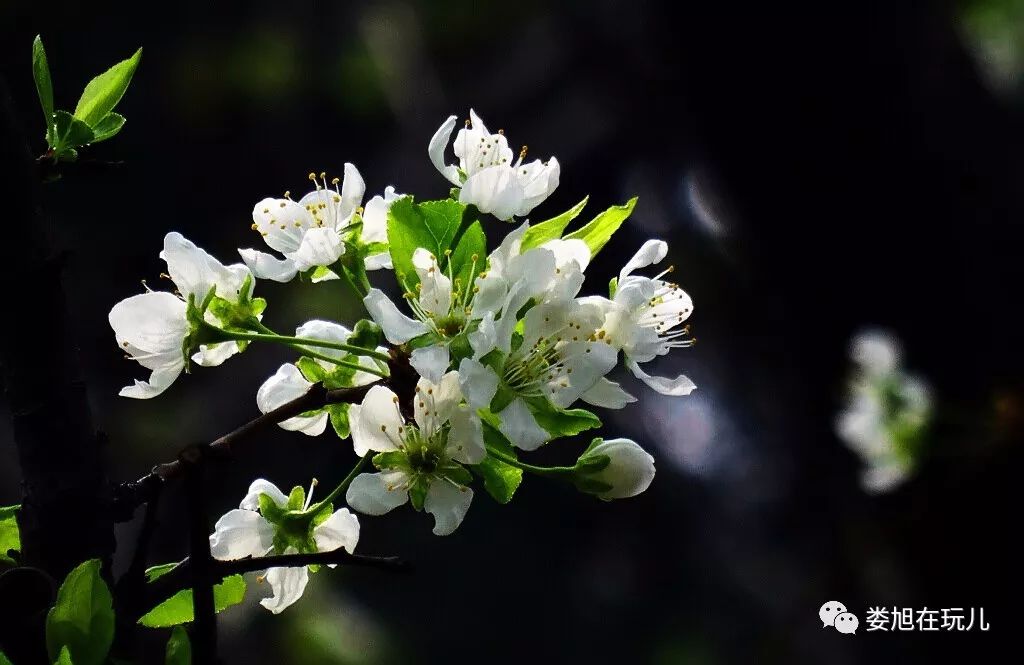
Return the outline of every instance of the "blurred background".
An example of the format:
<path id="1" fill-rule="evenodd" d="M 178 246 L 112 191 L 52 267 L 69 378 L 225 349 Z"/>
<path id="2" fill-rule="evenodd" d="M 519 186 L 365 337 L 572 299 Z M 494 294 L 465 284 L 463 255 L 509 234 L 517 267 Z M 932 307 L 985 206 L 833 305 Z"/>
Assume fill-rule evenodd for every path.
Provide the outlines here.
<path id="1" fill-rule="evenodd" d="M 43 33 L 60 106 L 71 107 L 88 78 L 144 45 L 143 62 L 119 111 L 129 119 L 121 135 L 92 152 L 125 165 L 46 187 L 46 208 L 70 257 L 65 279 L 97 425 L 108 434 L 112 478 L 134 479 L 187 444 L 215 437 L 256 414 L 255 390 L 289 355 L 272 348 L 246 354 L 217 370 L 199 369 L 152 402 L 118 398 L 117 390 L 143 372 L 123 359 L 105 319 L 113 303 L 159 281 L 161 237 L 175 229 L 229 263 L 239 248 L 263 245 L 249 228 L 252 205 L 262 197 L 305 191 L 310 170 L 339 174 L 346 160 L 359 166 L 371 196 L 391 184 L 422 199 L 445 196 L 448 186 L 427 160 L 426 142 L 448 114 L 467 115 L 470 107 L 536 157 L 557 156 L 564 170 L 558 190 L 532 217 L 552 217 L 590 193 L 590 214 L 639 194 L 636 214 L 590 268 L 587 289 L 597 294 L 647 237 L 668 239 L 676 278 L 695 300 L 695 348 L 674 353 L 657 368 L 659 374 L 687 373 L 700 388 L 687 398 L 664 398 L 625 379 L 642 400 L 605 420 L 605 433 L 633 437 L 654 454 L 659 472 L 649 491 L 635 499 L 606 504 L 557 484 L 527 477 L 512 504 L 500 507 L 479 491 L 464 525 L 450 538 L 433 537 L 430 518 L 403 508 L 384 518 L 363 518 L 362 552 L 406 556 L 418 569 L 411 577 L 357 569 L 316 574 L 301 602 L 274 618 L 255 602 L 263 590 L 251 583 L 247 602 L 221 614 L 222 651 L 230 663 L 356 664 L 482 662 L 601 662 L 713 665 L 731 663 L 931 663 L 983 659 L 1011 642 L 1021 581 L 1015 540 L 1024 400 L 1019 318 L 1024 204 L 1024 1 L 834 3 L 736 8 L 705 2 L 321 2 L 44 3 L 7 0 L 0 5 L 0 65 L 39 153 L 44 132 L 30 72 L 31 39 Z M 906 367 L 932 384 L 936 416 L 913 479 L 885 495 L 869 495 L 859 485 L 862 462 L 834 433 L 849 370 L 848 339 L 863 326 L 884 326 L 903 339 Z M 236 504 L 253 478 L 264 475 L 283 487 L 338 481 L 355 459 L 349 443 L 276 431 L 251 442 L 214 492 L 214 517 Z M 309 287 L 260 283 L 270 326 L 285 331 L 315 315 L 352 323 L 359 311 L 338 282 Z M 873 606 L 985 608 L 989 633 L 867 633 L 864 613 Z M 185 530 L 174 494 L 165 501 L 155 551 L 162 562 L 185 556 Z M 0 419 L 0 506 L 19 501 L 18 472 L 6 417 Z M 857 636 L 823 630 L 816 612 L 827 600 L 839 600 L 861 617 Z M 543 462 L 572 461 L 586 441 L 542 451 Z M 138 522 L 121 526 L 118 542 L 130 544 Z M 155 632 L 152 647 L 158 654 L 167 634 Z"/>

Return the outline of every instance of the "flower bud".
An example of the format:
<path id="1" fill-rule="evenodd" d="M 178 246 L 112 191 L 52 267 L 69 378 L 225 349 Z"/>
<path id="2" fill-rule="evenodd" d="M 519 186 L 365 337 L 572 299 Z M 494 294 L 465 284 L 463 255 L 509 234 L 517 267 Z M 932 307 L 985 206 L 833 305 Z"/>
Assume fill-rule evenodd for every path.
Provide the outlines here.
<path id="1" fill-rule="evenodd" d="M 655 475 L 654 458 L 632 440 L 620 438 L 604 441 L 597 438 L 578 460 L 575 469 L 574 482 L 580 490 L 607 500 L 632 497 L 641 493 L 649 487 Z"/>

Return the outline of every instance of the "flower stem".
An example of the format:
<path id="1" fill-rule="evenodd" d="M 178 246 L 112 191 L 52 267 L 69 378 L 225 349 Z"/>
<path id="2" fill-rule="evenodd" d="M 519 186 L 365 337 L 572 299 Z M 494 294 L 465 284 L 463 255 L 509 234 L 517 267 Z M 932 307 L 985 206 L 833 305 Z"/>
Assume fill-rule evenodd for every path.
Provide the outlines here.
<path id="1" fill-rule="evenodd" d="M 348 488 L 348 487 L 365 465 L 373 456 L 373 451 L 369 451 L 359 460 L 349 473 L 334 490 L 323 499 L 315 504 L 309 511 L 315 512 L 327 503 L 331 503 Z"/>
<path id="2" fill-rule="evenodd" d="M 554 478 L 563 478 L 567 476 L 571 476 L 575 471 L 574 467 L 542 467 L 529 464 L 521 461 L 491 446 L 487 446 L 487 454 L 505 463 L 520 469 L 540 476 Z"/>
<path id="3" fill-rule="evenodd" d="M 340 350 L 359 356 L 365 356 L 386 361 L 390 359 L 389 354 L 345 343 L 299 337 L 281 335 L 271 332 L 249 333 L 226 331 L 228 335 L 237 340 L 274 342 L 292 346 L 308 346 Z"/>

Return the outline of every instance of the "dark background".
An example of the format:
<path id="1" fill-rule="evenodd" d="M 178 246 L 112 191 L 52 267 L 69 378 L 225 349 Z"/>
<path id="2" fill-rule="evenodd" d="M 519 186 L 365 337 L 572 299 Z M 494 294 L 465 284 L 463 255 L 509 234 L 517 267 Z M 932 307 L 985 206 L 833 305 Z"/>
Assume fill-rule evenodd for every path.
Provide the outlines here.
<path id="1" fill-rule="evenodd" d="M 592 212 L 640 195 L 635 216 L 587 272 L 595 293 L 648 236 L 669 239 L 677 279 L 695 299 L 697 346 L 663 360 L 658 373 L 687 372 L 700 389 L 678 400 L 642 390 L 640 403 L 606 418 L 606 433 L 632 436 L 652 450 L 660 473 L 640 498 L 606 504 L 538 479 L 528 478 L 511 506 L 498 506 L 480 491 L 464 525 L 448 539 L 430 535 L 430 518 L 407 509 L 364 520 L 360 551 L 407 556 L 418 568 L 410 577 L 354 569 L 316 574 L 303 600 L 276 618 L 259 608 L 255 583 L 245 604 L 222 614 L 223 651 L 232 663 L 620 662 L 625 663 L 913 663 L 985 660 L 1010 642 L 1019 614 L 1018 494 L 1023 393 L 1019 327 L 1024 156 L 1018 60 L 1024 29 L 1020 2 L 905 3 L 871 2 L 801 6 L 636 2 L 226 3 L 181 1 L 170 5 L 12 2 L 0 6 L 0 64 L 39 153 L 43 131 L 30 73 L 31 37 L 44 34 L 59 107 L 71 108 L 87 79 L 143 45 L 143 62 L 120 110 L 129 120 L 122 134 L 91 154 L 126 163 L 101 174 L 70 177 L 46 189 L 47 208 L 71 257 L 65 280 L 97 423 L 110 437 L 111 476 L 134 479 L 190 442 L 212 438 L 255 414 L 254 390 L 288 355 L 266 348 L 181 379 L 164 396 L 145 402 L 117 398 L 117 390 L 143 371 L 122 359 L 105 318 L 114 302 L 158 282 L 160 238 L 175 229 L 228 262 L 237 247 L 263 246 L 249 229 L 251 205 L 262 197 L 305 191 L 309 170 L 339 173 L 345 160 L 358 165 L 372 195 L 390 183 L 421 198 L 444 196 L 448 187 L 426 158 L 427 139 L 449 113 L 465 116 L 470 106 L 537 157 L 557 156 L 563 167 L 561 186 L 533 217 L 553 216 L 590 193 Z M 860 462 L 833 434 L 852 332 L 866 325 L 885 325 L 905 340 L 907 365 L 933 384 L 939 415 L 918 477 L 889 495 L 870 498 L 856 483 Z M 339 480 L 354 459 L 349 444 L 277 431 L 251 443 L 215 491 L 214 517 L 236 505 L 251 479 L 263 475 L 283 486 Z M 992 630 L 963 635 L 866 633 L 865 610 L 873 606 L 984 607 Z M 285 330 L 315 316 L 352 323 L 357 311 L 339 285 L 260 284 L 270 326 Z M 166 503 L 156 546 L 161 562 L 185 555 L 185 530 L 174 495 Z M 825 600 L 842 600 L 862 621 L 856 637 L 822 629 L 816 611 Z M 0 505 L 18 502 L 18 472 L 5 423 L 0 429 Z M 571 460 L 578 448 L 567 444 L 541 458 Z M 9 310 L 5 325 L 32 325 Z M 119 542 L 129 543 L 137 524 L 122 528 Z"/>

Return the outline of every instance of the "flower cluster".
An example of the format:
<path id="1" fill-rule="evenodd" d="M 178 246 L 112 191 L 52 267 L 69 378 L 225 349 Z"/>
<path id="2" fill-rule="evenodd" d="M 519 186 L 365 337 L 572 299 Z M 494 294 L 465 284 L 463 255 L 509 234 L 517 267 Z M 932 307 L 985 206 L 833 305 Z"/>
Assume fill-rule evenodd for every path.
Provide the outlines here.
<path id="1" fill-rule="evenodd" d="M 658 357 L 694 344 L 686 322 L 694 309 L 691 297 L 669 278 L 673 267 L 659 268 L 669 251 L 661 239 L 644 242 L 600 295 L 585 289 L 592 260 L 633 212 L 637 199 L 607 209 L 573 231 L 566 231 L 588 202 L 537 224 L 523 219 L 558 186 L 560 167 L 556 159 L 527 161 L 525 146 L 515 160 L 503 130 L 491 134 L 473 111 L 451 143 L 458 164 L 448 164 L 445 154 L 457 121 L 452 115 L 428 143 L 429 158 L 454 187 L 448 199 L 420 202 L 389 187 L 362 206 L 366 186 L 356 167 L 346 163 L 342 179 L 311 173 L 314 190 L 300 198 L 265 198 L 254 205 L 252 227 L 277 255 L 253 249 L 239 249 L 244 264 L 225 266 L 174 232 L 167 236 L 163 253 L 175 292 L 150 291 L 118 303 L 109 316 L 119 344 L 153 376 L 123 390 L 122 395 L 144 399 L 162 393 L 190 363 L 212 366 L 255 343 L 278 343 L 296 351 L 297 359 L 280 367 L 255 393 L 259 410 L 270 414 L 322 386 L 325 400 L 279 421 L 282 428 L 316 437 L 329 429 L 350 442 L 361 462 L 323 501 L 312 505 L 300 487 L 287 496 L 266 480 L 255 481 L 240 507 L 221 518 L 211 539 L 213 555 L 223 559 L 355 547 L 360 523 L 353 514 L 332 507 L 342 496 L 350 508 L 365 515 L 382 515 L 405 504 L 432 514 L 435 535 L 452 534 L 465 519 L 478 484 L 498 502 L 509 503 L 526 473 L 557 479 L 604 500 L 632 497 L 646 490 L 655 475 L 654 459 L 633 440 L 595 438 L 571 465 L 544 467 L 519 458 L 552 442 L 602 426 L 592 408 L 620 410 L 637 399 L 610 376 L 620 364 L 641 383 L 664 395 L 685 396 L 696 387 L 686 376 L 658 377 L 648 367 Z M 290 336 L 274 332 L 261 321 L 266 302 L 252 297 L 254 280 L 318 282 L 335 279 L 358 294 L 369 317 L 346 325 L 324 320 L 306 321 Z M 307 569 L 271 569 L 265 577 L 275 594 L 262 603 L 276 613 L 293 602 L 308 582 Z M 393 269 L 401 289 L 397 298 L 371 283 L 369 274 L 380 269 Z M 490 252 L 485 229 L 488 217 L 512 223 Z"/>
<path id="2" fill-rule="evenodd" d="M 926 430 L 932 414 L 931 390 L 922 380 L 903 371 L 901 367 L 901 350 L 898 341 L 888 333 L 872 330 L 859 333 L 852 340 L 850 354 L 855 366 L 847 404 L 837 419 L 836 432 L 863 460 L 866 466 L 861 477 L 861 483 L 865 490 L 872 493 L 886 492 L 903 483 L 915 470 Z"/>

